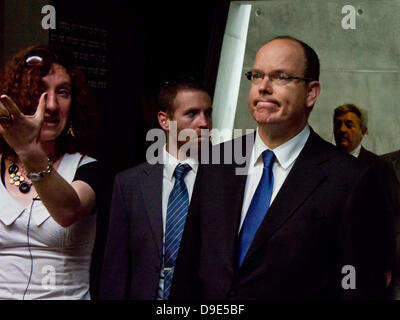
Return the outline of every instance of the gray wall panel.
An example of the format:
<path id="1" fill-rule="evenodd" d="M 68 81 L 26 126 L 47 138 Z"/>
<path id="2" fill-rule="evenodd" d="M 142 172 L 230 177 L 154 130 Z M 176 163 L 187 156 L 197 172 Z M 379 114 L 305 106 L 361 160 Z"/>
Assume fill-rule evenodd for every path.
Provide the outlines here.
<path id="1" fill-rule="evenodd" d="M 251 69 L 255 55 L 260 46 L 275 36 L 288 34 L 303 40 L 316 50 L 321 60 L 321 94 L 310 119 L 310 125 L 325 139 L 333 143 L 332 113 L 335 107 L 344 103 L 355 103 L 368 111 L 369 121 L 369 133 L 364 139 L 364 146 L 379 154 L 389 152 L 400 148 L 400 108 L 399 104 L 400 92 L 399 70 L 400 66 L 400 20 L 400 0 L 364 1 L 320 1 L 314 0 L 278 1 L 264 1 L 242 2 L 252 4 L 243 68 L 243 73 Z M 247 99 L 250 84 L 246 78 L 242 76 L 235 119 L 234 128 L 254 128 L 256 124 L 248 112 Z M 340 13 L 345 4 L 350 4 L 356 9 L 356 29 L 343 30 L 341 22 L 345 14 Z"/>

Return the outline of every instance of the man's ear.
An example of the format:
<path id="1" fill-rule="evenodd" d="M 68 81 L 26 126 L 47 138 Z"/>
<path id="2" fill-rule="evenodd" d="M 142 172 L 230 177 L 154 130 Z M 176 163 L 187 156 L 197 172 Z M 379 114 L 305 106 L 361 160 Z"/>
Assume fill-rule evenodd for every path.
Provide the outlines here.
<path id="1" fill-rule="evenodd" d="M 169 131 L 169 121 L 167 115 L 167 113 L 163 111 L 159 111 L 157 115 L 159 124 L 164 131 Z"/>
<path id="2" fill-rule="evenodd" d="M 307 107 L 313 107 L 317 100 L 320 93 L 321 88 L 320 83 L 319 81 L 310 81 L 312 82 L 308 83 L 307 90 Z"/>
<path id="3" fill-rule="evenodd" d="M 361 131 L 363 136 L 367 134 L 368 132 L 368 128 L 364 127 L 364 129 L 363 127 Z"/>

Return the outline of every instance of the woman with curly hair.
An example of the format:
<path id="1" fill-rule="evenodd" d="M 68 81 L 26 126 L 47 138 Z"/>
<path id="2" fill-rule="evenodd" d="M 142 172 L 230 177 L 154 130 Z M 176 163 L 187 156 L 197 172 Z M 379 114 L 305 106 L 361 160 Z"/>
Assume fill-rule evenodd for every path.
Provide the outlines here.
<path id="1" fill-rule="evenodd" d="M 0 144 L 1 166 L 0 201 L 0 299 L 89 299 L 89 272 L 96 227 L 96 202 L 99 198 L 102 180 L 97 161 L 87 155 L 91 134 L 89 120 L 93 120 L 85 76 L 73 63 L 59 52 L 48 47 L 29 47 L 13 57 L 6 67 L 0 85 Z"/>

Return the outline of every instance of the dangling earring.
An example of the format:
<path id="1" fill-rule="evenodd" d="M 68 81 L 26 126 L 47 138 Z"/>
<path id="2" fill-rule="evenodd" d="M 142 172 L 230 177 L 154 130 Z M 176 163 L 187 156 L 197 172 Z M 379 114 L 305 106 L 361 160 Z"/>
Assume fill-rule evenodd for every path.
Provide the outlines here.
<path id="1" fill-rule="evenodd" d="M 72 138 L 75 138 L 75 134 L 73 128 L 72 121 L 69 122 L 69 127 L 67 131 L 67 135 L 71 135 Z"/>

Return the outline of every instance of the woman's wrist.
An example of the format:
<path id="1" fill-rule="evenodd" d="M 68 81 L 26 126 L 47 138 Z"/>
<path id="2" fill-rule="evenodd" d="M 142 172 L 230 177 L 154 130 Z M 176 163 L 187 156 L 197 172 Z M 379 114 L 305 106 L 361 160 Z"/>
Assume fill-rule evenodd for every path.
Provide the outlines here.
<path id="1" fill-rule="evenodd" d="M 48 162 L 48 157 L 39 144 L 39 145 L 26 148 L 20 151 L 16 150 L 15 151 L 19 158 L 23 164 L 27 172 L 38 172 L 42 170 L 47 166 Z"/>

